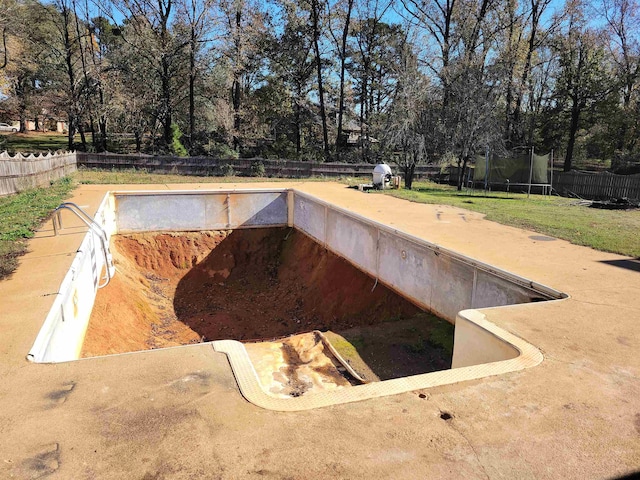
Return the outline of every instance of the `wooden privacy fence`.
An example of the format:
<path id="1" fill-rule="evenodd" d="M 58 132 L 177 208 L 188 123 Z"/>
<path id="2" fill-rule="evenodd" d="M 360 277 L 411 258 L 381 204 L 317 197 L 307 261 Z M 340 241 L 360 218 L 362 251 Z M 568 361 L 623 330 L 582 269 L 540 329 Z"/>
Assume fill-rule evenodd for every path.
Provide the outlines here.
<path id="1" fill-rule="evenodd" d="M 230 175 L 255 176 L 261 164 L 264 169 L 263 175 L 268 176 L 302 178 L 321 176 L 331 177 L 352 176 L 361 176 L 370 177 L 374 168 L 373 164 L 322 163 L 288 160 L 275 160 L 255 158 L 247 159 L 219 159 L 208 157 L 183 157 L 84 153 L 77 152 L 78 165 L 91 168 L 112 169 L 138 169 L 158 173 L 171 173 L 189 175 L 214 176 Z M 425 178 L 429 175 L 439 172 L 440 168 L 426 165 L 420 165 L 416 167 L 415 178 Z"/>
<path id="2" fill-rule="evenodd" d="M 640 198 L 640 175 L 617 175 L 606 172 L 598 173 L 588 173 L 572 171 L 555 175 L 553 181 L 553 188 L 559 193 L 564 196 L 573 194 L 586 199 L 598 199 L 621 198 L 625 197 L 636 200 Z"/>
<path id="3" fill-rule="evenodd" d="M 31 188 L 49 185 L 52 180 L 56 180 L 76 171 L 76 154 L 72 152 L 42 154 L 37 156 L 33 155 L 24 156 L 18 153 L 14 157 L 5 152 L 1 152 L 0 157 L 0 196 L 16 193 Z"/>

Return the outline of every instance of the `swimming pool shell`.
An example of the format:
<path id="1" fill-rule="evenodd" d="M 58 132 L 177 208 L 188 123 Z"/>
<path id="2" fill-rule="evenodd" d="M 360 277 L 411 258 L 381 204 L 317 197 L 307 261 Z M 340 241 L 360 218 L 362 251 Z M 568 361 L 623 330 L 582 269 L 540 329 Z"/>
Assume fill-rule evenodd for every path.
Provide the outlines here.
<path id="1" fill-rule="evenodd" d="M 236 340 L 218 340 L 210 343 L 213 349 L 227 355 L 241 392 L 246 399 L 259 406 L 275 410 L 300 410 L 388 395 L 495 375 L 538 365 L 544 359 L 538 349 L 487 320 L 482 308 L 564 299 L 566 295 L 536 282 L 514 275 L 374 221 L 294 189 L 248 190 L 108 192 L 94 217 L 109 236 L 117 233 L 228 230 L 289 226 L 306 235 L 414 304 L 455 324 L 452 369 L 377 382 L 292 398 L 278 398 L 263 389 L 244 345 Z M 39 334 L 27 358 L 35 362 L 52 362 L 71 361 L 79 358 L 88 322 L 104 263 L 97 234 L 91 230 L 86 235 Z"/>

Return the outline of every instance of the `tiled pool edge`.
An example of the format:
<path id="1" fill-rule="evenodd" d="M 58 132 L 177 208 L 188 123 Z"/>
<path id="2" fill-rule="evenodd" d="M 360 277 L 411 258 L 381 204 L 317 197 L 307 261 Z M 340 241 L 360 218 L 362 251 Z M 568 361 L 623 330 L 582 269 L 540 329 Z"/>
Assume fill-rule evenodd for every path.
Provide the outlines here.
<path id="1" fill-rule="evenodd" d="M 472 327 L 468 330 L 461 330 L 460 335 L 456 327 L 456 341 L 473 342 L 468 334 L 479 327 L 517 349 L 519 353 L 515 358 L 477 365 L 452 367 L 452 369 L 348 387 L 328 392 L 322 392 L 285 399 L 272 396 L 263 390 L 256 372 L 242 343 L 232 340 L 212 341 L 213 349 L 217 352 L 226 354 L 233 373 L 241 393 L 245 399 L 255 405 L 265 409 L 279 411 L 299 411 L 336 405 L 370 399 L 494 376 L 538 366 L 543 360 L 543 355 L 537 348 L 520 338 L 488 321 L 483 313 L 476 310 L 464 310 L 458 314 L 458 322 L 468 322 Z"/>

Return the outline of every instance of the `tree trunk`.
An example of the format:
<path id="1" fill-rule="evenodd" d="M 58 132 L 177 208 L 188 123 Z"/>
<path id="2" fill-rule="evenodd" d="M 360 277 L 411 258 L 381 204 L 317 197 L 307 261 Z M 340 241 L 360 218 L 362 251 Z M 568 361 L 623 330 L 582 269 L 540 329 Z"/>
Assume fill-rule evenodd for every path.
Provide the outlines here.
<path id="1" fill-rule="evenodd" d="M 136 146 L 136 153 L 140 153 L 141 151 L 141 146 L 142 140 L 140 131 L 136 130 L 135 129 L 134 134 Z"/>
<path id="2" fill-rule="evenodd" d="M 233 146 L 234 150 L 239 151 L 240 145 L 239 137 L 239 133 L 241 125 L 240 111 L 241 103 L 241 87 L 240 80 L 239 76 L 234 78 L 232 85 L 232 92 L 233 116 Z"/>
<path id="3" fill-rule="evenodd" d="M 295 104 L 295 123 L 296 145 L 296 150 L 297 158 L 300 159 L 301 149 L 301 122 L 300 117 L 301 117 L 300 113 L 301 109 L 300 104 L 298 99 Z"/>
<path id="4" fill-rule="evenodd" d="M 196 61 L 195 57 L 197 44 L 196 41 L 196 34 L 195 27 L 192 23 L 191 30 L 190 45 L 189 58 L 190 62 L 189 81 L 189 143 L 190 149 L 193 145 L 193 140 L 195 129 L 195 92 L 196 70 Z M 193 15 L 195 19 L 195 1 L 192 4 L 194 10 Z"/>
<path id="5" fill-rule="evenodd" d="M 442 68 L 440 76 L 441 77 L 443 93 L 443 98 L 441 118 L 444 122 L 450 101 L 451 89 L 448 69 L 450 62 L 450 55 L 453 17 L 453 13 L 455 5 L 455 0 L 451 1 L 447 1 L 444 10 L 444 32 L 442 36 Z"/>
<path id="6" fill-rule="evenodd" d="M 362 161 L 368 163 L 365 135 L 366 126 L 365 125 L 366 112 L 367 84 L 367 78 L 365 73 L 361 82 L 362 86 L 361 91 L 360 126 L 360 135 L 359 142 L 360 144 Z"/>
<path id="7" fill-rule="evenodd" d="M 78 119 L 78 131 L 80 135 L 81 139 L 82 151 L 87 151 L 87 146 L 85 133 L 83 124 L 81 119 Z"/>
<path id="8" fill-rule="evenodd" d="M 161 57 L 161 104 L 162 109 L 161 116 L 161 122 L 164 130 L 163 133 L 164 146 L 169 149 L 172 142 L 172 103 L 171 80 L 171 70 L 169 60 L 166 53 L 171 45 L 171 40 L 169 30 L 169 20 L 171 17 L 172 2 L 169 0 L 165 3 L 158 1 L 158 7 L 160 28 L 161 48 L 162 46 Z"/>
<path id="9" fill-rule="evenodd" d="M 167 148 L 172 144 L 172 119 L 171 98 L 170 75 L 168 62 L 163 56 L 162 63 L 162 73 L 161 78 L 162 98 L 161 102 L 162 108 L 162 112 L 161 116 L 163 129 L 163 137 L 164 143 Z"/>
<path id="10" fill-rule="evenodd" d="M 70 151 L 74 150 L 74 139 L 76 131 L 76 120 L 73 111 L 69 111 L 68 114 L 68 148 Z"/>
<path id="11" fill-rule="evenodd" d="M 1 70 L 7 67 L 8 63 L 7 37 L 7 29 L 5 26 L 2 31 L 3 56 L 2 64 L 0 64 L 0 70 Z"/>
<path id="12" fill-rule="evenodd" d="M 94 75 L 98 95 L 99 113 L 97 116 L 98 126 L 99 131 L 95 145 L 97 152 L 105 152 L 107 149 L 107 125 L 108 119 L 106 113 L 104 89 L 102 85 L 102 79 L 101 74 Z M 102 69 L 98 59 L 102 57 L 101 48 L 95 49 L 95 43 L 91 38 L 88 44 L 90 51 L 90 56 L 93 66 L 95 72 L 100 72 Z M 87 17 L 85 17 L 85 22 L 87 25 L 91 25 L 91 19 L 88 17 L 89 13 L 87 8 Z"/>
<path id="13" fill-rule="evenodd" d="M 320 112 L 322 125 L 323 139 L 323 147 L 325 160 L 329 159 L 330 152 L 329 148 L 328 133 L 325 108 L 321 58 L 319 44 L 320 33 L 319 18 L 319 11 L 320 9 L 319 0 L 312 0 L 312 21 L 314 41 L 314 50 L 316 59 L 318 90 L 320 106 Z"/>
<path id="14" fill-rule="evenodd" d="M 65 61 L 67 77 L 69 82 L 69 99 L 71 106 L 71 111 L 69 114 L 69 149 L 72 150 L 73 148 L 76 129 L 80 131 L 83 150 L 86 150 L 86 140 L 82 126 L 82 120 L 78 103 L 79 103 L 76 85 L 75 73 L 73 65 L 73 45 L 70 33 L 70 20 L 71 11 L 64 5 L 61 10 L 63 24 L 62 29 L 63 40 L 65 51 Z"/>
<path id="15" fill-rule="evenodd" d="M 509 1 L 508 4 L 509 13 L 508 42 L 507 52 L 508 64 L 505 101 L 505 131 L 504 138 L 507 144 L 507 145 L 512 144 L 513 131 L 512 110 L 514 83 L 513 79 L 515 72 L 516 61 L 514 52 L 515 24 L 515 2 Z M 517 50 L 519 45 L 516 45 L 516 52 Z"/>
<path id="16" fill-rule="evenodd" d="M 105 152 L 107 149 L 107 118 L 103 112 L 100 116 L 98 121 L 99 125 L 99 139 L 97 149 L 100 152 Z M 100 100 L 101 110 L 104 111 L 104 96 L 101 85 L 99 91 L 99 96 Z"/>
<path id="17" fill-rule="evenodd" d="M 73 7 L 74 19 L 76 35 L 77 35 L 76 39 L 80 56 L 82 72 L 87 97 L 91 89 L 91 83 L 89 79 L 87 64 L 85 57 L 85 50 L 82 43 L 82 34 L 75 1 L 72 2 Z M 92 138 L 92 143 L 95 147 L 96 143 L 95 138 L 94 115 L 91 102 L 87 101 L 84 108 L 88 111 L 89 122 Z M 87 151 L 85 134 L 84 130 L 84 126 L 80 123 L 80 130 L 82 143 L 84 151 Z"/>
<path id="18" fill-rule="evenodd" d="M 20 128 L 19 129 L 20 133 L 27 133 L 27 114 L 26 93 L 25 80 L 22 78 L 17 78 L 15 85 L 15 94 L 18 100 L 18 112 L 20 124 Z"/>
<path id="19" fill-rule="evenodd" d="M 340 76 L 339 99 L 338 124 L 338 130 L 336 140 L 336 151 L 340 152 L 346 142 L 343 142 L 343 124 L 344 102 L 344 90 L 346 66 L 346 52 L 351 14 L 354 0 L 348 0 L 347 14 L 345 20 L 345 25 L 343 30 L 342 41 L 340 52 Z"/>
<path id="20" fill-rule="evenodd" d="M 528 41 L 528 47 L 525 62 L 520 81 L 518 94 L 516 97 L 516 103 L 513 116 L 513 123 L 516 127 L 520 121 L 520 119 L 522 104 L 523 91 L 528 80 L 531 69 L 532 60 L 536 47 L 536 37 L 541 14 L 544 9 L 540 10 L 540 4 L 539 0 L 531 0 L 531 6 L 532 10 L 531 17 L 531 29 Z M 533 95 L 532 91 L 529 95 Z"/>
<path id="21" fill-rule="evenodd" d="M 565 159 L 563 168 L 564 172 L 569 172 L 572 167 L 572 159 L 575 145 L 577 130 L 578 132 L 580 113 L 580 108 L 577 99 L 573 99 L 573 103 L 572 107 L 570 124 L 569 137 Z"/>
<path id="22" fill-rule="evenodd" d="M 464 182 L 464 176 L 466 169 L 468 163 L 469 157 L 468 155 L 464 155 L 462 162 L 462 166 L 460 160 L 458 162 L 458 169 L 457 190 L 461 192 Z"/>
<path id="23" fill-rule="evenodd" d="M 232 102 L 233 106 L 233 123 L 234 127 L 233 140 L 233 147 L 235 151 L 239 151 L 240 147 L 239 134 L 241 123 L 240 113 L 241 103 L 241 74 L 240 70 L 241 60 L 241 49 L 240 32 L 242 20 L 242 12 L 239 8 L 236 10 L 235 25 L 235 30 L 234 34 L 236 38 L 234 39 L 235 47 L 235 64 L 233 73 L 234 77 L 231 89 Z"/>
<path id="24" fill-rule="evenodd" d="M 412 189 L 412 185 L 416 164 L 416 160 L 415 155 L 412 160 L 405 160 L 404 175 L 404 184 L 405 184 L 404 188 L 410 190 Z"/>

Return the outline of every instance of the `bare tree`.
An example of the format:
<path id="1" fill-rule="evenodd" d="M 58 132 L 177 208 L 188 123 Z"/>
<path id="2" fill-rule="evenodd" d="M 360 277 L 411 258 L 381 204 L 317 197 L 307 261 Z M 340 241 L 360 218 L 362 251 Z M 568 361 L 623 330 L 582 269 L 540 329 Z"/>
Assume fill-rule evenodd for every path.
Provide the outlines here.
<path id="1" fill-rule="evenodd" d="M 214 5 L 214 0 L 183 0 L 178 3 L 178 8 L 179 22 L 183 24 L 187 28 L 188 45 L 187 47 L 189 59 L 188 75 L 189 79 L 188 86 L 188 124 L 189 132 L 188 136 L 191 146 L 196 130 L 196 83 L 203 65 L 199 60 L 204 45 L 211 41 L 210 36 L 213 24 L 212 12 Z"/>
<path id="2" fill-rule="evenodd" d="M 346 140 L 343 133 L 345 106 L 345 88 L 346 66 L 348 55 L 347 51 L 349 34 L 351 25 L 351 20 L 354 4 L 354 0 L 346 0 L 346 6 L 340 14 L 333 16 L 342 19 L 341 30 L 341 35 L 339 39 L 335 35 L 330 22 L 329 23 L 329 29 L 335 45 L 340 60 L 339 69 L 339 74 L 340 78 L 338 100 L 338 120 L 336 142 L 336 150 L 339 159 L 341 150 L 346 146 Z"/>
<path id="3" fill-rule="evenodd" d="M 634 0 L 604 0 L 602 4 L 603 15 L 607 23 L 606 32 L 609 36 L 608 49 L 615 64 L 617 76 L 620 85 L 622 100 L 622 113 L 619 131 L 617 137 L 616 147 L 620 150 L 628 148 L 631 141 L 628 137 L 633 116 L 632 109 L 632 98 L 637 85 L 640 72 L 640 5 Z"/>
<path id="4" fill-rule="evenodd" d="M 416 55 L 411 51 L 410 45 L 406 44 L 397 74 L 398 81 L 393 95 L 393 99 L 382 138 L 390 154 L 403 173 L 405 189 L 411 189 L 416 166 L 427 159 L 427 143 L 430 135 L 429 131 L 437 119 L 432 117 L 435 110 L 430 108 L 430 104 L 434 97 L 430 89 L 428 79 L 422 74 L 418 68 Z"/>
<path id="5" fill-rule="evenodd" d="M 317 75 L 318 95 L 320 106 L 320 113 L 322 126 L 323 146 L 325 160 L 329 158 L 330 154 L 330 150 L 328 136 L 328 130 L 325 105 L 323 78 L 323 70 L 321 53 L 320 48 L 320 41 L 322 25 L 321 24 L 321 15 L 323 11 L 321 0 L 311 0 L 311 12 L 310 12 L 313 37 L 313 46 L 315 54 L 315 59 Z"/>
<path id="6" fill-rule="evenodd" d="M 455 17 L 458 13 L 460 0 L 401 0 L 404 10 L 413 23 L 418 27 L 425 30 L 428 34 L 429 39 L 427 43 L 434 42 L 438 50 L 433 59 L 425 64 L 442 84 L 442 100 L 441 104 L 443 117 L 449 104 L 450 92 L 449 68 L 458 40 L 455 33 Z"/>
<path id="7" fill-rule="evenodd" d="M 267 38 L 266 15 L 257 5 L 252 4 L 247 0 L 220 0 L 219 5 L 220 13 L 219 24 L 221 28 L 219 49 L 225 62 L 230 78 L 230 97 L 233 113 L 233 147 L 236 151 L 240 152 L 243 118 L 243 104 L 244 98 L 249 92 L 253 80 L 264 62 L 265 43 Z"/>
<path id="8" fill-rule="evenodd" d="M 556 80 L 556 98 L 559 105 L 568 110 L 569 120 L 568 138 L 564 166 L 565 171 L 571 170 L 576 138 L 583 112 L 608 95 L 611 90 L 610 76 L 606 65 L 602 38 L 592 28 L 588 27 L 584 15 L 583 6 L 579 0 L 575 0 L 567 5 L 565 32 L 557 37 L 555 46 L 559 61 L 559 67 Z"/>
<path id="9" fill-rule="evenodd" d="M 177 99 L 176 91 L 181 85 L 178 76 L 183 67 L 184 51 L 189 43 L 189 39 L 182 36 L 177 36 L 173 28 L 173 22 L 176 12 L 176 6 L 173 0 L 114 0 L 113 4 L 119 13 L 125 17 L 126 21 L 122 33 L 123 40 L 131 46 L 138 55 L 140 60 L 146 64 L 149 72 L 158 83 L 158 92 L 159 101 L 156 108 L 155 116 L 162 126 L 164 147 L 171 145 L 172 137 L 173 112 Z M 155 86 L 155 82 L 150 82 L 149 86 Z"/>
<path id="10" fill-rule="evenodd" d="M 291 93 L 294 113 L 294 130 L 296 154 L 300 157 L 302 150 L 302 115 L 303 107 L 307 102 L 307 96 L 311 88 L 311 80 L 317 65 L 314 49 L 313 29 L 309 24 L 307 16 L 295 2 L 283 2 L 285 21 L 282 33 L 278 36 L 273 37 L 270 48 L 271 70 Z"/>

